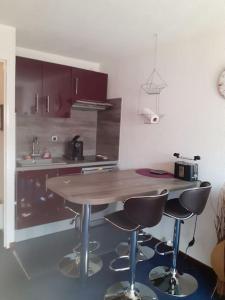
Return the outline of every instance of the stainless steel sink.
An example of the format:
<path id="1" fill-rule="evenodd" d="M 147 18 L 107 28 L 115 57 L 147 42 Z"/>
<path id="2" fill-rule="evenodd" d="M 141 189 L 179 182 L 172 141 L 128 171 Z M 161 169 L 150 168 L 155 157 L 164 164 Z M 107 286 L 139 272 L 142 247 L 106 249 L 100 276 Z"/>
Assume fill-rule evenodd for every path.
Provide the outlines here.
<path id="1" fill-rule="evenodd" d="M 21 159 L 22 160 L 18 160 L 17 162 L 19 166 L 31 166 L 38 165 L 36 166 L 43 165 L 48 165 L 53 163 L 53 160 L 51 159 L 34 159 L 36 160 L 29 159 L 25 160 Z"/>
<path id="2" fill-rule="evenodd" d="M 41 166 L 48 165 L 46 166 L 53 165 L 59 165 L 66 164 L 66 162 L 65 160 L 61 158 L 57 158 L 45 159 L 38 158 L 34 160 L 30 159 L 25 160 L 23 159 L 17 160 L 18 167 L 19 166 L 23 167 L 36 166 Z"/>

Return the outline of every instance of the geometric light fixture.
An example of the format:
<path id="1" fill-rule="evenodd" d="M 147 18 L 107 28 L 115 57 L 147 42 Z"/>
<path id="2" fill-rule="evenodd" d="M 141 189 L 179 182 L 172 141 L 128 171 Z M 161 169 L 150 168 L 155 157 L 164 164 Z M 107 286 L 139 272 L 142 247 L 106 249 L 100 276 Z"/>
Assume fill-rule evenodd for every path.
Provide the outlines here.
<path id="1" fill-rule="evenodd" d="M 144 91 L 148 94 L 151 95 L 160 94 L 163 89 L 168 86 L 167 85 L 166 82 L 163 80 L 158 71 L 154 68 L 151 74 L 145 83 L 141 86 Z"/>
<path id="2" fill-rule="evenodd" d="M 157 70 L 156 66 L 157 64 L 157 56 L 158 48 L 157 50 L 158 42 L 158 35 L 156 34 L 154 35 L 155 39 L 154 59 L 154 63 L 153 70 L 148 78 L 145 83 L 142 84 L 140 88 L 141 88 L 140 91 L 143 90 L 145 94 L 150 95 L 155 95 L 155 112 L 153 111 L 148 107 L 146 107 L 146 102 L 144 106 L 139 103 L 139 109 L 138 107 L 139 114 L 143 116 L 144 118 L 144 123 L 151 124 L 155 123 L 155 124 L 159 123 L 160 118 L 164 115 L 160 114 L 159 107 L 159 97 L 162 90 L 166 88 L 167 84 L 160 74 Z"/>
<path id="3" fill-rule="evenodd" d="M 158 35 L 156 34 L 154 35 L 155 39 L 154 60 L 153 70 L 146 82 L 141 86 L 144 91 L 149 95 L 160 94 L 163 89 L 168 86 L 167 85 L 165 81 L 164 81 L 159 73 L 156 68 L 157 67 L 158 43 Z"/>

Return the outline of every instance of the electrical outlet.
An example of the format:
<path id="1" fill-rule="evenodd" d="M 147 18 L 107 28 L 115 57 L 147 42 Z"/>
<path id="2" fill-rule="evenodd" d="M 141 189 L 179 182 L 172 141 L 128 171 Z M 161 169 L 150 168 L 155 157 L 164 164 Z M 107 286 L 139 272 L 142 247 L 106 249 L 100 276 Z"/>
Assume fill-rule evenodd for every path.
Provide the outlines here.
<path id="1" fill-rule="evenodd" d="M 51 138 L 52 142 L 57 142 L 58 140 L 58 136 L 52 136 Z"/>

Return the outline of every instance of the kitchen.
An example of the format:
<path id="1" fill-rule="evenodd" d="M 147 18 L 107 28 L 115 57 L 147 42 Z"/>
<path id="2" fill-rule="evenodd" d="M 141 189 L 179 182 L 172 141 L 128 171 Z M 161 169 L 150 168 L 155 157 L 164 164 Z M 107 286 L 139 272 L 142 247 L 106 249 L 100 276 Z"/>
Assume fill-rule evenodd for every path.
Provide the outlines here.
<path id="1" fill-rule="evenodd" d="M 121 106 L 121 99 L 107 100 L 107 88 L 108 78 L 107 74 L 50 63 L 22 57 L 16 57 L 16 139 L 17 173 L 16 178 L 17 194 L 16 217 L 16 228 L 20 229 L 54 222 L 73 217 L 63 206 L 63 200 L 46 190 L 46 180 L 51 177 L 70 174 L 107 171 L 116 168 L 118 160 Z M 19 230 L 16 239 L 20 240 L 24 232 Z M 62 225 L 61 230 L 66 230 Z M 29 236 L 29 228 L 26 232 Z M 32 233 L 36 230 L 31 228 Z M 58 90 L 54 89 L 57 85 Z M 56 227 L 60 227 L 59 223 Z"/>
<path id="2" fill-rule="evenodd" d="M 97 0 L 98 4 L 78 1 L 65 4 L 46 1 L 46 11 L 38 1 L 20 4 L 1 0 L 0 5 L 0 59 L 4 64 L 4 131 L 0 132 L 4 137 L 3 145 L 4 179 L 1 198 L 4 217 L 2 226 L 4 230 L 3 243 L 16 260 L 17 265 L 35 280 L 37 274 L 48 282 L 56 276 L 59 282 L 55 298 L 65 295 L 67 285 L 70 296 L 77 288 L 55 268 L 64 254 L 71 252 L 73 242 L 72 233 L 75 224 L 69 224 L 75 217 L 64 206 L 66 198 L 72 196 L 68 193 L 61 195 L 48 186 L 54 178 L 58 179 L 62 176 L 67 181 L 68 174 L 75 178 L 108 178 L 120 189 L 112 177 L 119 170 L 124 177 L 119 184 L 130 191 L 139 181 L 135 174 L 133 180 L 124 170 L 141 171 L 146 168 L 174 172 L 174 152 L 180 152 L 189 157 L 200 155 L 199 168 L 199 179 L 212 182 L 213 189 L 203 214 L 198 220 L 195 244 L 187 250 L 191 258 L 206 265 L 206 270 L 198 278 L 200 289 L 192 296 L 206 299 L 213 290 L 215 279 L 212 274 L 210 256 L 217 241 L 214 222 L 216 214 L 218 196 L 224 181 L 223 153 L 224 103 L 218 79 L 224 65 L 223 1 L 213 5 L 208 0 L 186 4 L 173 0 L 172 4 L 144 1 L 142 6 L 136 1 L 116 2 Z M 103 215 L 113 212 L 119 205 L 111 202 L 106 212 L 93 214 L 93 226 L 90 230 L 94 240 L 100 240 L 105 269 L 93 277 L 93 290 L 100 295 L 119 277 L 128 280 L 128 273 L 115 274 L 107 271 L 118 242 L 127 243 L 127 236 L 112 229 L 111 225 L 102 221 Z M 164 81 L 159 100 L 152 94 L 145 95 L 146 106 L 140 107 L 141 90 L 155 66 Z M 148 230 L 157 240 L 167 240 L 170 246 L 173 234 L 173 219 L 163 216 L 160 224 Z M 180 242 L 181 251 L 185 252 L 193 234 L 195 223 L 193 219 L 183 224 Z M 146 112 L 157 110 L 159 116 L 156 123 L 146 122 L 140 112 L 141 108 Z M 51 262 L 50 245 L 55 238 L 56 258 L 50 269 L 47 261 Z M 142 281 L 147 280 L 141 263 L 137 267 L 138 277 Z M 157 255 L 144 266 L 149 270 L 157 265 Z M 54 298 L 49 293 L 55 289 L 44 289 L 44 281 L 40 289 L 47 298 Z M 209 286 L 204 290 L 203 278 L 209 282 Z M 103 286 L 97 291 L 95 284 L 101 281 Z M 34 276 L 29 268 L 36 262 Z M 106 172 L 104 177 L 101 172 L 113 168 L 116 172 Z M 139 184 L 146 182 L 146 177 L 142 176 Z M 95 80 L 101 80 L 100 89 L 93 89 L 100 83 Z M 73 150 L 77 159 L 71 161 Z M 24 252 L 18 249 L 26 244 Z M 154 42 L 158 32 L 158 45 Z M 58 246 L 56 236 L 63 245 Z M 124 200 L 125 194 L 120 194 L 120 199 Z M 100 230 L 102 223 L 107 230 Z M 19 71 L 19 59 L 23 72 Z M 120 202 L 113 194 L 114 202 Z M 103 188 L 98 181 L 95 185 Z M 101 171 L 95 175 L 96 168 Z M 45 273 L 40 271 L 46 266 Z M 36 67 L 25 67 L 30 64 Z M 46 277 L 48 272 L 53 276 Z M 78 187 L 83 187 L 82 181 Z"/>

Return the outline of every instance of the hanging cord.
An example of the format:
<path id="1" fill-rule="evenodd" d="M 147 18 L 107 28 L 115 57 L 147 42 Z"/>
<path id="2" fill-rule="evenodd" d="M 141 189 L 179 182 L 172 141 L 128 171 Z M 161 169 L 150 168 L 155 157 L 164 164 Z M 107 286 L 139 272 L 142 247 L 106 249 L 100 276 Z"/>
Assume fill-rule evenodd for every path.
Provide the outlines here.
<path id="1" fill-rule="evenodd" d="M 138 115 L 141 114 L 141 103 L 142 105 L 141 101 L 141 97 L 142 86 L 139 88 L 138 95 L 137 110 L 136 108 L 137 112 Z"/>
<path id="2" fill-rule="evenodd" d="M 154 69 L 152 70 L 156 70 L 157 63 L 157 59 L 158 45 L 158 35 L 156 32 L 154 35 L 155 40 L 154 51 L 154 65 L 153 63 Z"/>
<path id="3" fill-rule="evenodd" d="M 160 110 L 159 107 L 159 94 L 157 94 L 156 97 L 156 114 L 159 115 L 160 115 L 159 110 Z"/>
<path id="4" fill-rule="evenodd" d="M 191 241 L 189 242 L 185 252 L 185 258 L 187 255 L 188 249 L 194 245 L 195 241 L 195 236 L 197 224 L 197 220 L 198 216 L 196 215 L 195 223 L 194 228 L 193 237 Z"/>
<path id="5" fill-rule="evenodd" d="M 183 260 L 183 264 L 182 262 L 183 265 L 186 260 L 187 258 L 187 253 L 189 248 L 193 246 L 195 243 L 195 237 L 197 225 L 197 221 L 198 215 L 196 215 L 196 217 L 194 227 L 193 235 L 192 239 L 188 244 L 186 248 Z"/>

